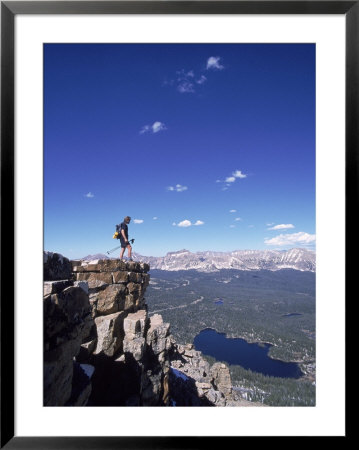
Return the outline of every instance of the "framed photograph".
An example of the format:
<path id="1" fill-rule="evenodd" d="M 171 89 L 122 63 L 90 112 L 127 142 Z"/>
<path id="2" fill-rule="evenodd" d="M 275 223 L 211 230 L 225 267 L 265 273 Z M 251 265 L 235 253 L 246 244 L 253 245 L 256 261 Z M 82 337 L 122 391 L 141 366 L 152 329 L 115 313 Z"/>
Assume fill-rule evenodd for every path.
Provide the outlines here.
<path id="1" fill-rule="evenodd" d="M 346 436 L 346 295 L 355 279 L 350 261 L 354 224 L 349 215 L 358 198 L 358 42 L 359 2 L 333 1 L 221 1 L 1 2 L 1 448 L 195 448 L 209 445 L 213 439 L 288 436 Z"/>

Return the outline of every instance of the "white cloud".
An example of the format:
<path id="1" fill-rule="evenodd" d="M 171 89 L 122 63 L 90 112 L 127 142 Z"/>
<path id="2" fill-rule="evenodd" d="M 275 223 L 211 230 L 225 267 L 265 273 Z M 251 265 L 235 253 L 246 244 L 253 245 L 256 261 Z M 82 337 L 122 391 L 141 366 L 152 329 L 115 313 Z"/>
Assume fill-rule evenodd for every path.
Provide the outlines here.
<path id="1" fill-rule="evenodd" d="M 280 225 L 276 225 L 268 229 L 271 230 L 290 229 L 295 228 L 293 224 L 278 224 Z"/>
<path id="2" fill-rule="evenodd" d="M 270 226 L 274 225 L 274 223 L 267 223 L 266 226 Z"/>
<path id="3" fill-rule="evenodd" d="M 243 220 L 239 217 L 235 218 L 235 221 L 239 221 Z"/>
<path id="4" fill-rule="evenodd" d="M 134 219 L 134 223 L 137 224 L 142 224 L 144 221 L 145 220 L 139 219 Z"/>
<path id="5" fill-rule="evenodd" d="M 146 132 L 150 131 L 150 126 L 148 125 L 144 125 L 146 126 L 143 126 L 139 133 L 142 134 L 146 133 Z"/>
<path id="6" fill-rule="evenodd" d="M 237 212 L 237 210 L 233 209 L 228 212 L 233 213 Z"/>
<path id="7" fill-rule="evenodd" d="M 188 187 L 186 186 L 180 185 L 182 184 L 176 184 L 176 186 L 169 186 L 168 185 L 167 190 L 171 191 L 182 192 L 188 189 Z"/>
<path id="8" fill-rule="evenodd" d="M 154 215 L 153 220 L 157 220 L 159 218 L 155 216 Z"/>
<path id="9" fill-rule="evenodd" d="M 209 70 L 211 69 L 220 70 L 224 69 L 224 66 L 219 63 L 221 62 L 219 62 L 221 58 L 220 57 L 216 57 L 212 56 L 208 58 L 207 63 L 206 69 Z"/>
<path id="10" fill-rule="evenodd" d="M 95 195 L 90 192 L 89 191 L 86 195 L 85 193 L 85 197 L 89 198 L 93 198 L 94 196 Z"/>
<path id="11" fill-rule="evenodd" d="M 165 125 L 164 124 L 164 123 L 157 121 L 152 125 L 152 129 L 153 133 L 157 133 L 158 132 L 166 129 Z"/>
<path id="12" fill-rule="evenodd" d="M 167 129 L 164 123 L 160 122 L 161 121 L 156 121 L 151 125 L 147 125 L 143 126 L 139 133 L 142 134 L 153 131 L 152 132 L 153 134 L 158 133 L 156 132 L 162 131 Z"/>
<path id="13" fill-rule="evenodd" d="M 238 170 L 237 170 L 232 173 L 233 177 L 238 178 L 246 178 L 247 176 L 247 175 L 242 173 L 242 171 Z"/>
<path id="14" fill-rule="evenodd" d="M 238 178 L 242 179 L 247 177 L 247 175 L 241 172 L 243 171 L 240 170 L 235 170 L 230 176 L 226 177 L 224 181 L 218 179 L 217 178 L 216 183 L 224 183 L 227 188 L 231 186 Z M 226 190 L 224 187 L 222 190 Z"/>
<path id="15" fill-rule="evenodd" d="M 182 227 L 199 226 L 204 225 L 204 222 L 200 220 L 197 220 L 197 221 L 193 223 L 189 220 L 188 221 L 187 219 L 182 221 L 177 224 L 174 222 L 171 224 L 174 226 Z"/>
<path id="16" fill-rule="evenodd" d="M 196 83 L 201 85 L 202 84 L 206 81 L 207 81 L 207 79 L 204 75 L 200 75 L 202 76 L 197 80 L 196 79 Z"/>
<path id="17" fill-rule="evenodd" d="M 310 234 L 303 232 L 297 232 L 299 233 L 285 234 L 281 234 L 278 236 L 271 239 L 267 239 L 263 242 L 268 245 L 276 245 L 280 246 L 298 244 L 310 244 L 316 240 L 316 234 Z"/>
<path id="18" fill-rule="evenodd" d="M 180 222 L 176 225 L 179 227 L 190 227 L 192 225 L 191 221 L 187 220 L 184 220 Z"/>
<path id="19" fill-rule="evenodd" d="M 195 92 L 194 85 L 194 80 L 193 80 L 195 76 L 193 70 L 191 70 L 187 72 L 186 71 L 182 69 L 181 71 L 177 71 L 177 76 L 178 74 L 177 81 L 177 90 L 181 93 L 193 93 Z"/>
<path id="20" fill-rule="evenodd" d="M 183 81 L 178 85 L 177 90 L 181 93 L 193 93 L 195 92 L 193 83 L 187 81 Z"/>
<path id="21" fill-rule="evenodd" d="M 231 224 L 233 225 L 228 226 L 231 228 L 235 228 L 235 225 Z"/>

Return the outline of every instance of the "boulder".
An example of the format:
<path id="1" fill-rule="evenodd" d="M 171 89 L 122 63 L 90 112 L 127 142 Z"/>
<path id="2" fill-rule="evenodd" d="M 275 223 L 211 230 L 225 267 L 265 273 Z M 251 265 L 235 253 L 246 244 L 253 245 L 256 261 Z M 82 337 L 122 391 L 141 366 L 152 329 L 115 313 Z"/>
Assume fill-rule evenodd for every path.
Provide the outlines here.
<path id="1" fill-rule="evenodd" d="M 93 324 L 91 316 L 91 308 L 88 297 L 84 291 L 78 287 L 70 286 L 59 293 L 45 296 L 43 305 L 44 309 L 44 336 L 45 350 L 55 347 L 58 342 L 75 339 L 79 340 L 78 348 L 85 337 L 87 337 Z"/>
<path id="2" fill-rule="evenodd" d="M 141 288 L 141 285 L 139 283 L 129 282 L 127 285 L 127 290 L 128 288 L 129 293 L 138 292 L 140 292 Z"/>
<path id="3" fill-rule="evenodd" d="M 84 266 L 83 268 L 80 264 L 79 266 L 73 266 L 72 270 L 73 270 L 74 273 L 85 272 Z"/>
<path id="4" fill-rule="evenodd" d="M 141 262 L 140 264 L 139 262 L 139 268 L 141 272 L 146 273 L 150 270 L 150 268 L 149 264 Z"/>
<path id="5" fill-rule="evenodd" d="M 128 281 L 128 272 L 126 271 L 115 271 L 112 273 L 113 277 L 113 283 L 127 283 Z"/>
<path id="6" fill-rule="evenodd" d="M 131 339 L 127 339 L 126 336 L 123 342 L 123 353 L 124 351 L 126 357 L 126 361 L 130 362 L 132 358 L 136 361 L 138 362 L 142 360 L 144 353 L 146 341 L 145 338 L 141 337 Z"/>
<path id="7" fill-rule="evenodd" d="M 112 278 L 112 274 L 108 272 L 101 273 L 87 272 L 83 272 L 81 273 L 77 273 L 76 276 L 76 280 L 79 281 L 87 281 L 90 291 L 96 291 L 105 287 L 112 284 L 113 280 Z"/>
<path id="8" fill-rule="evenodd" d="M 88 294 L 89 294 L 89 287 L 87 281 L 75 281 L 74 280 L 73 285 L 79 287 L 84 290 L 85 293 Z"/>
<path id="9" fill-rule="evenodd" d="M 142 338 L 145 336 L 145 332 L 148 320 L 147 314 L 147 310 L 140 310 L 135 313 L 129 314 L 124 320 L 124 327 L 125 339 L 129 340 L 137 338 Z"/>
<path id="10" fill-rule="evenodd" d="M 85 263 L 83 262 L 81 266 L 83 272 L 100 272 L 101 270 L 101 269 L 100 265 L 95 262 Z"/>
<path id="11" fill-rule="evenodd" d="M 76 267 L 81 266 L 82 261 L 80 260 L 70 260 L 71 264 L 73 268 Z"/>
<path id="12" fill-rule="evenodd" d="M 146 340 L 148 345 L 152 348 L 154 354 L 158 355 L 166 349 L 166 339 L 169 334 L 169 330 L 170 326 L 169 323 L 163 323 L 162 316 L 158 314 L 154 314 L 150 319 L 150 326 L 148 331 Z"/>
<path id="13" fill-rule="evenodd" d="M 210 374 L 213 379 L 213 385 L 219 390 L 225 394 L 223 395 L 230 395 L 232 392 L 232 386 L 229 368 L 225 364 L 221 363 L 216 363 L 211 367 Z"/>
<path id="14" fill-rule="evenodd" d="M 142 281 L 142 274 L 140 273 L 133 272 L 129 272 L 128 275 L 128 280 L 131 282 L 137 283 L 141 283 Z"/>
<path id="15" fill-rule="evenodd" d="M 49 294 L 53 294 L 61 292 L 64 289 L 72 285 L 72 281 L 70 280 L 60 280 L 56 281 L 45 281 L 44 284 L 43 295 L 45 296 Z"/>
<path id="16" fill-rule="evenodd" d="M 82 288 L 74 286 L 68 287 L 58 294 L 51 295 L 51 300 L 62 310 L 67 317 L 67 321 L 69 325 L 74 324 L 80 324 L 81 320 L 83 320 L 85 316 L 88 316 L 91 312 L 88 295 L 84 291 Z"/>
<path id="17" fill-rule="evenodd" d="M 120 283 L 116 285 L 109 285 L 103 290 L 98 293 L 96 298 L 97 300 L 97 305 L 96 307 L 97 315 L 103 315 L 110 314 L 114 313 L 118 311 L 122 311 L 126 309 L 125 307 L 126 287 Z M 93 300 L 93 298 L 90 299 Z"/>
<path id="18" fill-rule="evenodd" d="M 139 262 L 131 261 L 130 261 L 126 263 L 127 269 L 128 270 L 132 272 L 141 272 L 141 267 Z"/>
<path id="19" fill-rule="evenodd" d="M 44 281 L 50 281 L 70 279 L 72 276 L 72 266 L 69 259 L 57 253 L 48 252 L 44 252 L 44 268 L 43 266 Z"/>
<path id="20" fill-rule="evenodd" d="M 142 273 L 141 276 L 142 274 L 142 282 L 145 287 L 147 287 L 149 285 L 150 279 L 150 275 L 146 273 Z"/>
<path id="21" fill-rule="evenodd" d="M 105 316 L 100 316 L 95 318 L 95 322 L 97 331 L 97 344 L 95 354 L 99 354 L 102 353 L 107 356 L 111 357 L 115 355 L 122 347 L 124 334 L 123 329 L 123 325 L 125 313 L 123 311 Z"/>
<path id="22" fill-rule="evenodd" d="M 91 264 L 83 265 L 86 271 L 91 271 L 111 272 L 127 270 L 127 267 L 125 262 L 120 260 L 99 260 L 98 259 L 97 264 Z"/>

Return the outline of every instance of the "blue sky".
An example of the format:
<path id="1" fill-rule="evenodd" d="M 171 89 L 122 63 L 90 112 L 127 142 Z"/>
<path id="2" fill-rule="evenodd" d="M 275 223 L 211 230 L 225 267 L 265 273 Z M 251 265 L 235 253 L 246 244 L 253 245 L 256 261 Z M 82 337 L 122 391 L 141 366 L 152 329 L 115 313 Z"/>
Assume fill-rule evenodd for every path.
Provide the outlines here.
<path id="1" fill-rule="evenodd" d="M 315 248 L 315 45 L 309 44 L 138 44 L 45 44 L 44 49 L 44 250 L 60 252 L 71 259 L 104 252 L 119 245 L 111 236 L 125 215 L 133 217 L 128 231 L 131 238 L 135 238 L 134 250 L 140 254 L 157 256 L 184 248 L 193 251 L 213 250 Z"/>

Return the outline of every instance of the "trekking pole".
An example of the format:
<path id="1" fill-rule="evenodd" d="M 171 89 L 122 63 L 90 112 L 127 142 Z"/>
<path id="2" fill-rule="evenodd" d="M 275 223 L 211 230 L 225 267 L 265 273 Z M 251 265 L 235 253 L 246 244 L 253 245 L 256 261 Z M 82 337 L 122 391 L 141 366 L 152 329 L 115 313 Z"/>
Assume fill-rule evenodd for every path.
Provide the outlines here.
<path id="1" fill-rule="evenodd" d="M 116 250 L 121 248 L 121 246 L 119 246 L 117 247 L 112 249 L 106 252 L 108 254 L 112 253 L 112 252 L 116 251 Z M 130 242 L 132 244 L 134 243 L 135 239 L 132 239 L 127 242 Z"/>
<path id="2" fill-rule="evenodd" d="M 109 254 L 122 247 L 120 246 L 117 247 L 106 252 L 108 254 Z"/>

